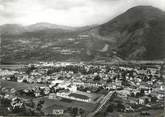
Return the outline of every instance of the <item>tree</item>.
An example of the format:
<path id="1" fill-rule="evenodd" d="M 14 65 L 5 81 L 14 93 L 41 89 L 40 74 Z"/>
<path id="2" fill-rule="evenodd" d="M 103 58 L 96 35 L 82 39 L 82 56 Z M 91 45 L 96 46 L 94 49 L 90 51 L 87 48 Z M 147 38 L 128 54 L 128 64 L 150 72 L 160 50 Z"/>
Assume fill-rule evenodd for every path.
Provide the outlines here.
<path id="1" fill-rule="evenodd" d="M 47 71 L 47 75 L 51 75 L 54 71 L 50 69 Z"/>
<path id="2" fill-rule="evenodd" d="M 26 105 L 32 108 L 36 107 L 35 106 L 35 104 L 31 98 L 30 100 L 27 104 L 26 102 Z"/>
<path id="3" fill-rule="evenodd" d="M 100 79 L 101 79 L 99 75 L 95 76 L 93 80 L 96 81 L 100 81 Z"/>
<path id="4" fill-rule="evenodd" d="M 39 113 L 37 114 L 42 115 L 44 115 L 43 111 L 42 113 L 42 108 L 45 101 L 44 100 L 40 100 L 37 105 L 36 109 Z"/>
<path id="5" fill-rule="evenodd" d="M 135 95 L 132 91 L 131 96 L 131 97 L 135 97 Z"/>
<path id="6" fill-rule="evenodd" d="M 76 108 L 71 108 L 71 112 L 73 116 L 76 116 L 78 113 L 78 108 L 74 107 Z"/>
<path id="7" fill-rule="evenodd" d="M 109 105 L 107 109 L 107 112 L 113 112 L 114 108 L 113 110 L 114 105 Z"/>
<path id="8" fill-rule="evenodd" d="M 80 108 L 79 111 L 79 112 L 81 115 L 84 114 L 85 111 L 84 110 Z"/>
<path id="9" fill-rule="evenodd" d="M 140 96 L 144 96 L 145 92 L 144 89 L 141 89 L 140 92 Z"/>
<path id="10" fill-rule="evenodd" d="M 28 68 L 26 72 L 28 75 L 34 70 L 37 68 L 33 65 L 32 65 L 29 67 Z"/>
<path id="11" fill-rule="evenodd" d="M 141 96 L 139 92 L 136 93 L 136 98 L 139 98 Z"/>
<path id="12" fill-rule="evenodd" d="M 151 102 L 156 102 L 157 101 L 157 97 L 153 96 L 155 97 L 152 96 L 151 98 Z"/>
<path id="13" fill-rule="evenodd" d="M 14 76 L 16 75 L 12 75 L 11 77 L 10 75 L 10 80 L 13 81 L 17 81 L 17 77 Z"/>
<path id="14" fill-rule="evenodd" d="M 119 112 L 123 112 L 125 110 L 125 106 L 121 103 L 119 102 L 117 105 L 117 109 Z"/>

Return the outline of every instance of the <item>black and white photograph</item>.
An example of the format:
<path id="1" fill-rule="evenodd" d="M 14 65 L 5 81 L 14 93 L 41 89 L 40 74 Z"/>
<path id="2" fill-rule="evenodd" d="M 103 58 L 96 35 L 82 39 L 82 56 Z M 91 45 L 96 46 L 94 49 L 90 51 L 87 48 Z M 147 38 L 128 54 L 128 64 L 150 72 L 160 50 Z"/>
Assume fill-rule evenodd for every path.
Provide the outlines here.
<path id="1" fill-rule="evenodd" d="M 0 117 L 76 117 L 165 117 L 165 0 L 0 0 Z"/>

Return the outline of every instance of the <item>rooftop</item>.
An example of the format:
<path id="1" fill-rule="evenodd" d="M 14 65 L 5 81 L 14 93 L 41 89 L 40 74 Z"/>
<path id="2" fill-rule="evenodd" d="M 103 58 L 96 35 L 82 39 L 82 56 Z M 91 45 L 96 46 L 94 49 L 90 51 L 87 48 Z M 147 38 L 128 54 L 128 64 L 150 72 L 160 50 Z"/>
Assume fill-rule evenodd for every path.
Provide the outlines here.
<path id="1" fill-rule="evenodd" d="M 68 95 L 71 97 L 73 97 L 83 99 L 89 99 L 89 97 L 81 94 L 72 93 Z"/>

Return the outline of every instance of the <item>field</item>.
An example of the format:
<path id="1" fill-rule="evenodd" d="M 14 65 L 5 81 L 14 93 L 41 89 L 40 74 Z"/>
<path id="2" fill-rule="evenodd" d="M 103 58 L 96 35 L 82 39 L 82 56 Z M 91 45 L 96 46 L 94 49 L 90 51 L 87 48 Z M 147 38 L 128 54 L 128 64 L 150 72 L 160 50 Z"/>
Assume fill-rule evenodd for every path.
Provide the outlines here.
<path id="1" fill-rule="evenodd" d="M 165 115 L 165 113 L 163 109 L 161 110 L 153 110 L 147 111 L 151 114 L 149 115 L 145 115 L 147 116 L 141 115 L 140 116 L 140 112 L 126 113 L 122 113 L 116 112 L 110 113 L 105 117 L 164 117 Z"/>
<path id="2" fill-rule="evenodd" d="M 54 110 L 52 109 L 64 109 L 64 110 L 70 107 L 71 108 L 77 107 L 80 108 L 84 109 L 86 112 L 91 112 L 95 109 L 97 105 L 92 103 L 88 103 L 76 101 L 68 100 L 67 101 L 64 99 L 58 100 L 60 99 L 48 99 L 48 97 L 45 97 L 41 98 L 37 98 L 33 100 L 37 102 L 39 100 L 44 100 L 45 102 L 43 106 L 43 110 L 48 113 L 50 113 Z"/>
<path id="3" fill-rule="evenodd" d="M 33 84 L 21 83 L 9 81 L 4 80 L 0 79 L 0 84 L 2 87 L 9 88 L 15 88 L 17 90 L 28 88 L 32 88 L 38 86 L 44 86 L 40 84 Z"/>

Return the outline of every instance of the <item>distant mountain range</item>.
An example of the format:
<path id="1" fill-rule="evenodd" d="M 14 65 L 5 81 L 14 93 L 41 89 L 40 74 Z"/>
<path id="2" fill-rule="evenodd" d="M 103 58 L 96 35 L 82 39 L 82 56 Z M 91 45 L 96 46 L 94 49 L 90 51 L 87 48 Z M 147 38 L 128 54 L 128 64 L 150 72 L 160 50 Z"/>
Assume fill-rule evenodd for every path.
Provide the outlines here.
<path id="1" fill-rule="evenodd" d="M 1 34 L 14 35 L 21 34 L 27 32 L 35 32 L 39 31 L 54 30 L 58 30 L 62 31 L 60 30 L 71 32 L 71 31 L 80 30 L 85 30 L 91 27 L 95 27 L 94 26 L 90 26 L 78 27 L 71 27 L 67 26 L 59 25 L 48 23 L 35 23 L 37 24 L 27 25 L 29 26 L 24 26 L 17 24 L 5 24 L 0 26 L 0 30 Z"/>
<path id="2" fill-rule="evenodd" d="M 28 26 L 23 26 L 15 24 L 6 24 L 0 26 L 1 39 L 1 63 L 9 63 L 29 61 L 58 60 L 56 61 L 75 60 L 87 60 L 87 61 L 104 59 L 102 60 L 112 60 L 116 59 L 121 60 L 161 60 L 165 58 L 165 12 L 153 7 L 149 6 L 138 6 L 130 9 L 110 21 L 100 25 L 82 27 L 74 28 L 76 27 L 61 26 L 53 24 L 45 23 L 39 23 Z"/>

